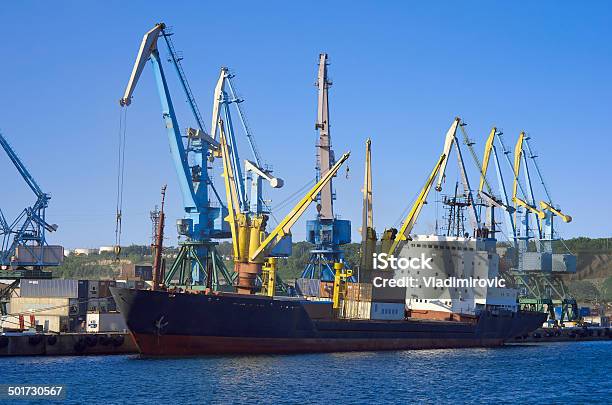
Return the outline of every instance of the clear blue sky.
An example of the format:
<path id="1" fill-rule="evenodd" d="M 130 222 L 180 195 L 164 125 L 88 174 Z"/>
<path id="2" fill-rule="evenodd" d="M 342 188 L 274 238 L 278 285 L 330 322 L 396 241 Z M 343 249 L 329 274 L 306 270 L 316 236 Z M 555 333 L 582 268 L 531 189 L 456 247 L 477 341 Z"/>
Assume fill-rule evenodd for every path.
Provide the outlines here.
<path id="1" fill-rule="evenodd" d="M 285 189 L 267 195 L 278 203 L 314 177 L 317 54 L 325 50 L 331 58 L 331 136 L 337 155 L 351 149 L 349 180 L 342 176 L 335 181 L 338 197 L 336 212 L 353 220 L 354 240 L 358 242 L 364 139 L 373 138 L 374 212 L 377 229 L 394 224 L 406 206 L 412 201 L 441 150 L 444 134 L 456 114 L 464 118 L 480 156 L 486 135 L 493 124 L 503 128 L 511 147 L 521 129 L 530 132 L 555 202 L 574 217 L 574 222 L 558 227 L 563 236 L 609 236 L 612 223 L 607 208 L 612 199 L 609 121 L 612 116 L 612 27 L 612 4 L 604 1 L 582 4 L 568 1 L 510 2 L 318 2 L 170 2 L 166 1 L 44 2 L 25 1 L 3 3 L 0 13 L 4 28 L 1 66 L 0 127 L 43 188 L 53 195 L 47 218 L 61 226 L 51 241 L 71 248 L 112 244 L 114 240 L 114 214 L 119 100 L 130 73 L 143 34 L 160 20 L 173 27 L 175 47 L 184 53 L 184 67 L 204 115 L 209 121 L 213 90 L 220 66 L 232 67 L 255 136 L 264 157 L 286 181 Z M 175 244 L 174 219 L 182 215 L 179 189 L 170 157 L 151 69 L 146 67 L 128 114 L 128 136 L 123 241 L 146 244 L 150 235 L 149 210 L 158 202 L 160 185 L 168 183 L 169 244 Z M 1 206 L 10 216 L 34 200 L 4 155 L 0 155 Z M 192 125 L 181 92 L 174 92 L 181 127 Z M 429 204 L 416 231 L 430 230 L 435 218 L 434 204 Z M 304 239 L 304 222 L 294 227 L 294 239 Z M 449 164 L 449 181 L 456 175 L 455 162 Z"/>

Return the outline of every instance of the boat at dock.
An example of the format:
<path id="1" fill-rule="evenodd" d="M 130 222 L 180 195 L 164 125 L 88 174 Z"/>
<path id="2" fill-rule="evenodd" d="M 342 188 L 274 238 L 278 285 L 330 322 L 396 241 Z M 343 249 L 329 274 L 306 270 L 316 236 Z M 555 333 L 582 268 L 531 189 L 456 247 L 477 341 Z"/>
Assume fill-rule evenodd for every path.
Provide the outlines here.
<path id="1" fill-rule="evenodd" d="M 383 320 L 340 319 L 335 316 L 331 302 L 307 300 L 303 298 L 244 295 L 227 293 L 209 294 L 202 292 L 175 292 L 111 288 L 112 293 L 134 339 L 142 354 L 155 356 L 231 354 L 298 353 L 481 347 L 501 346 L 508 340 L 535 330 L 546 320 L 546 314 L 522 310 L 493 312 L 483 311 L 476 316 L 453 321 L 416 319 Z"/>

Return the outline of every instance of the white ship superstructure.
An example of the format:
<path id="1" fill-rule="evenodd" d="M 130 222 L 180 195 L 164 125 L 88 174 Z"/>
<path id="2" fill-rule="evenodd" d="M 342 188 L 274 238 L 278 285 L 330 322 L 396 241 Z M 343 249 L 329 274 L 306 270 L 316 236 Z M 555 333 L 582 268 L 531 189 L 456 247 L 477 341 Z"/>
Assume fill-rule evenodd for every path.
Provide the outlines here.
<path id="1" fill-rule="evenodd" d="M 429 265 L 419 269 L 395 270 L 395 278 L 410 278 L 416 282 L 406 288 L 406 308 L 414 314 L 453 314 L 475 315 L 485 309 L 495 312 L 501 310 L 516 312 L 518 308 L 517 300 L 518 290 L 504 286 L 505 282 L 499 273 L 499 258 L 495 248 L 497 242 L 493 239 L 477 239 L 469 237 L 463 237 L 428 235 L 418 235 L 404 244 L 398 256 L 403 258 L 432 257 Z M 447 286 L 439 286 L 445 279 Z"/>

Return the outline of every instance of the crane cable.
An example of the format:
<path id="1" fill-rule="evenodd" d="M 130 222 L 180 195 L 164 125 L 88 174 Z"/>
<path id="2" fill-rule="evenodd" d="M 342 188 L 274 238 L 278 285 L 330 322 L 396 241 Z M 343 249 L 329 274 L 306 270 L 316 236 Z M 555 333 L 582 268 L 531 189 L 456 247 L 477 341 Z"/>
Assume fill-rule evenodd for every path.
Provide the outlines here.
<path id="1" fill-rule="evenodd" d="M 120 112 L 118 138 L 118 160 L 117 183 L 116 206 L 115 244 L 114 248 L 115 254 L 115 260 L 119 260 L 121 249 L 122 214 L 123 196 L 124 185 L 126 136 L 127 108 L 122 108 Z"/>

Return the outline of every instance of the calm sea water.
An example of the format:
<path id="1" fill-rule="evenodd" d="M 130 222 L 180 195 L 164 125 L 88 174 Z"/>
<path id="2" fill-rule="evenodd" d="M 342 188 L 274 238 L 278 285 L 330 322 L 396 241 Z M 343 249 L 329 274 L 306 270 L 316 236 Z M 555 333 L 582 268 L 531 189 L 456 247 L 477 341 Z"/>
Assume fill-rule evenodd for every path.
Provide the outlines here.
<path id="1" fill-rule="evenodd" d="M 346 403 L 369 404 L 392 403 L 537 403 L 541 404 L 564 403 L 612 403 L 612 341 L 510 346 L 494 349 L 469 349 L 272 356 L 249 356 L 158 359 L 143 358 L 136 355 L 120 356 L 6 358 L 0 359 L 0 384 L 63 384 L 67 386 L 67 398 L 64 403 L 146 404 L 237 403 L 265 404 L 302 403 Z"/>

